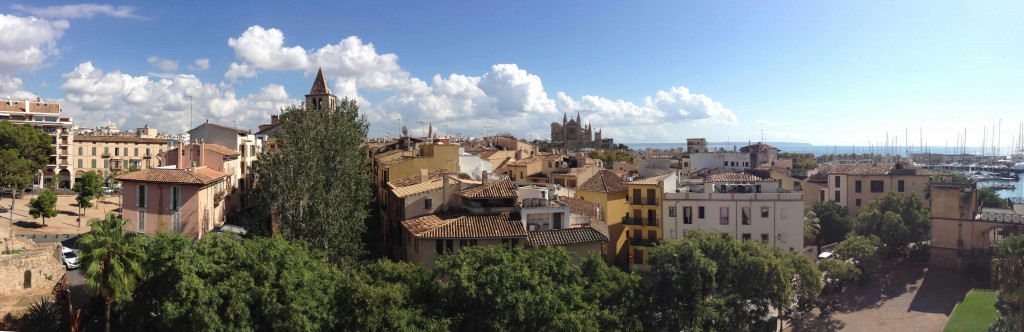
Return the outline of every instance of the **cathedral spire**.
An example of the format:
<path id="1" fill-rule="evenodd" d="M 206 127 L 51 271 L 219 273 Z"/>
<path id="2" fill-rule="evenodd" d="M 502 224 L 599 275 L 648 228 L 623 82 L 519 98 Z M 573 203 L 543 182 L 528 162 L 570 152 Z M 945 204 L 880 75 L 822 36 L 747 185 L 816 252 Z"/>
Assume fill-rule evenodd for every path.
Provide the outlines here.
<path id="1" fill-rule="evenodd" d="M 576 120 L 577 124 L 581 124 L 582 125 L 579 111 L 577 114 L 577 116 Z"/>
<path id="2" fill-rule="evenodd" d="M 567 113 L 564 112 L 563 115 L 563 125 L 567 123 L 568 122 Z"/>
<path id="3" fill-rule="evenodd" d="M 311 90 L 309 94 L 312 95 L 331 94 L 328 84 L 321 69 L 319 69 Z"/>

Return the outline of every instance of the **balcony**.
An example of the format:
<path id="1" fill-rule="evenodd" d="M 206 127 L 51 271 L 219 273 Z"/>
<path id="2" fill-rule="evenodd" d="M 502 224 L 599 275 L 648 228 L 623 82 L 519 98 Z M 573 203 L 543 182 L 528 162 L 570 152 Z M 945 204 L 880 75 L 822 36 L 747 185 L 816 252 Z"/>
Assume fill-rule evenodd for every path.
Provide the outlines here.
<path id="1" fill-rule="evenodd" d="M 654 226 L 654 227 L 658 226 L 657 218 L 649 218 L 627 217 L 622 217 L 622 224 L 632 226 Z"/>
<path id="2" fill-rule="evenodd" d="M 102 158 L 107 158 L 111 157 L 111 154 L 108 152 L 103 152 L 101 155 Z"/>
<path id="3" fill-rule="evenodd" d="M 657 205 L 657 202 L 655 197 L 651 196 L 646 198 L 646 205 L 653 205 L 651 206 Z"/>
<path id="4" fill-rule="evenodd" d="M 656 246 L 658 241 L 655 239 L 647 239 L 629 238 L 629 245 L 631 246 L 644 247 L 652 247 Z"/>

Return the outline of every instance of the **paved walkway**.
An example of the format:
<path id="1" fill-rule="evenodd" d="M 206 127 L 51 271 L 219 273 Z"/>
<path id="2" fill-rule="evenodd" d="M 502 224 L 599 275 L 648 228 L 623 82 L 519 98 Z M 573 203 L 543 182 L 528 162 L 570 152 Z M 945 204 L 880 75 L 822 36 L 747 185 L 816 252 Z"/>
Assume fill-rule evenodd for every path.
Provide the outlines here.
<path id="1" fill-rule="evenodd" d="M 829 315 L 820 315 L 817 309 L 813 312 L 819 316 L 806 319 L 792 327 L 792 331 L 942 331 L 957 302 L 961 301 L 972 285 L 965 274 L 951 270 L 929 267 L 921 264 L 898 262 L 879 267 L 879 273 L 863 286 L 848 291 L 836 298 L 836 311 Z"/>

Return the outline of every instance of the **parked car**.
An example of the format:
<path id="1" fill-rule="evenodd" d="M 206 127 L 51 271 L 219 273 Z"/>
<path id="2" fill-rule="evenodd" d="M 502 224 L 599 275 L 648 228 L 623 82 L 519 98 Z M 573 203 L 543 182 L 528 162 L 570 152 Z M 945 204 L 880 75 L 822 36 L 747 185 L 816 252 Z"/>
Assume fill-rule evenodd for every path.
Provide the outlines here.
<path id="1" fill-rule="evenodd" d="M 61 252 L 62 250 L 62 258 L 63 262 L 67 269 L 75 269 L 79 267 L 79 259 L 77 253 L 72 249 L 66 247 L 62 247 Z"/>
<path id="2" fill-rule="evenodd" d="M 12 194 L 16 197 L 14 198 L 18 198 L 22 197 L 22 191 L 18 190 L 12 190 L 12 189 L 8 187 L 6 188 L 0 188 L 0 196 L 11 196 Z"/>
<path id="3" fill-rule="evenodd" d="M 828 259 L 835 258 L 835 255 L 831 252 L 827 252 L 827 251 L 819 254 L 816 262 L 819 261 Z"/>

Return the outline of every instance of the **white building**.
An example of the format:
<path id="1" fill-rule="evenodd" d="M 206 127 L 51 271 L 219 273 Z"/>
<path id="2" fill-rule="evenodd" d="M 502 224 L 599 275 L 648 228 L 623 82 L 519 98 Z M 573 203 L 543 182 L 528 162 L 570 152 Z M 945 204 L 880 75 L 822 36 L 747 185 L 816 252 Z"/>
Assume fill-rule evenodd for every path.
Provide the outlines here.
<path id="1" fill-rule="evenodd" d="M 803 249 L 803 198 L 801 193 L 790 193 L 779 189 L 777 181 L 758 177 L 747 173 L 719 173 L 706 178 L 703 188 L 704 192 L 665 193 L 663 200 L 663 238 L 668 240 L 681 238 L 688 230 L 698 229 L 709 232 L 721 232 L 731 234 L 734 238 L 747 241 L 754 240 L 763 241 L 786 252 L 796 252 Z"/>
<path id="2" fill-rule="evenodd" d="M 193 142 L 200 142 L 217 144 L 239 152 L 240 153 L 239 162 L 241 168 L 241 172 L 244 176 L 242 183 L 236 183 L 240 189 L 245 190 L 251 188 L 252 184 L 250 170 L 262 149 L 262 140 L 257 140 L 255 136 L 251 131 L 218 124 L 208 121 L 188 131 L 189 136 Z"/>
<path id="3" fill-rule="evenodd" d="M 694 153 L 690 154 L 689 170 L 691 174 L 704 170 L 718 169 L 732 171 L 740 171 L 756 167 L 756 165 L 751 165 L 751 154 L 742 152 L 730 151 L 716 151 L 718 152 Z"/>
<path id="4" fill-rule="evenodd" d="M 637 160 L 637 167 L 638 175 L 643 178 L 651 177 L 663 174 L 671 169 L 671 157 L 645 157 Z"/>

